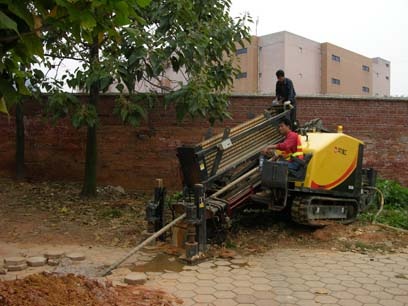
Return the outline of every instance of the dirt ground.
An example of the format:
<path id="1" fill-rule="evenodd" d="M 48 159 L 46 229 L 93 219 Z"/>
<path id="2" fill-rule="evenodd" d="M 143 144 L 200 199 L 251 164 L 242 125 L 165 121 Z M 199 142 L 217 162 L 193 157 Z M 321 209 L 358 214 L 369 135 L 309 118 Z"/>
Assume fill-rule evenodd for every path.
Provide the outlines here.
<path id="1" fill-rule="evenodd" d="M 29 255 L 24 252 L 61 246 L 81 251 L 95 260 L 94 267 L 99 267 L 120 257 L 144 238 L 145 222 L 145 203 L 150 199 L 144 195 L 128 192 L 117 186 L 109 186 L 98 188 L 98 197 L 91 200 L 80 198 L 80 184 L 58 183 L 20 183 L 0 178 L 0 259 L 10 254 Z M 408 251 L 408 234 L 391 230 L 357 221 L 350 225 L 329 225 L 323 228 L 315 229 L 297 225 L 277 214 L 259 211 L 246 211 L 236 219 L 224 245 L 212 247 L 212 253 L 216 256 L 225 253 L 255 254 L 276 248 L 301 248 L 326 249 L 364 253 L 375 252 L 385 253 L 390 252 Z M 159 290 L 140 287 L 119 287 L 78 276 L 62 274 L 58 276 L 48 273 L 30 275 L 30 271 L 25 279 L 0 281 L 0 305 L 99 305 L 157 305 L 177 305 L 181 301 Z M 67 303 L 54 303 L 52 299 L 53 286 L 62 286 L 57 290 L 64 293 L 60 300 L 68 299 Z M 22 304 L 24 300 L 37 302 Z M 40 299 L 49 296 L 49 302 Z M 62 272 L 78 272 L 67 269 Z M 16 294 L 16 288 L 25 288 L 21 290 Z M 75 304 L 77 300 L 88 302 Z"/>
<path id="2" fill-rule="evenodd" d="M 110 186 L 98 188 L 98 198 L 89 200 L 80 197 L 80 185 L 65 183 L 18 183 L 5 179 L 0 180 L 0 240 L 7 242 L 25 242 L 71 244 L 81 244 L 106 245 L 122 247 L 127 247 L 134 244 L 145 228 L 144 213 L 145 197 L 132 193 L 128 193 L 119 187 Z"/>
<path id="3" fill-rule="evenodd" d="M 6 179 L 0 179 L 0 241 L 15 243 L 94 245 L 127 248 L 134 246 L 145 237 L 142 234 L 146 227 L 145 216 L 145 203 L 150 199 L 145 195 L 128 192 L 119 186 L 98 187 L 98 198 L 89 200 L 80 197 L 80 184 L 64 183 L 19 183 Z M 335 224 L 316 229 L 302 226 L 293 223 L 281 215 L 268 212 L 250 211 L 241 214 L 234 223 L 225 245 L 240 252 L 258 252 L 277 247 L 318 248 L 364 251 L 374 250 L 381 251 L 394 251 L 408 246 L 408 235 L 358 221 L 350 225 L 341 225 Z"/>
<path id="4" fill-rule="evenodd" d="M 149 305 L 166 306 L 181 304 L 181 300 L 163 291 L 150 289 L 143 286 L 123 287 L 115 287 L 110 283 L 91 280 L 85 277 L 71 274 L 65 275 L 58 275 L 42 272 L 44 273 L 30 275 L 23 279 L 19 279 L 11 281 L 0 282 L 0 305 L 5 306 L 31 306 L 35 305 L 48 306 L 119 306 L 145 306 Z"/>

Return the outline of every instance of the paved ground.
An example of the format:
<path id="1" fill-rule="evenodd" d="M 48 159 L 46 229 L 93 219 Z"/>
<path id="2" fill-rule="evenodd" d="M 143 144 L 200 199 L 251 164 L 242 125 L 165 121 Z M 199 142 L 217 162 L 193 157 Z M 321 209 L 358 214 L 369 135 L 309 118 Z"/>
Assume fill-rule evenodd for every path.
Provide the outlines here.
<path id="1" fill-rule="evenodd" d="M 149 278 L 147 285 L 162 288 L 183 299 L 185 305 L 206 305 L 219 306 L 242 305 L 263 306 L 286 305 L 335 305 L 350 306 L 359 305 L 372 306 L 376 305 L 391 306 L 408 305 L 408 248 L 404 253 L 363 255 L 359 253 L 303 249 L 281 249 L 267 252 L 263 255 L 247 257 L 239 257 L 229 260 L 215 259 L 204 262 L 196 266 L 183 266 L 172 256 L 160 255 L 156 257 L 154 251 L 142 252 L 131 258 L 124 267 L 117 269 L 108 277 L 115 285 L 123 284 L 123 277 L 129 273 L 132 265 L 144 265 L 141 271 L 145 271 Z M 80 251 L 88 257 L 85 261 L 77 263 L 62 263 L 57 267 L 46 266 L 37 268 L 32 268 L 19 272 L 10 272 L 5 275 L 0 275 L 0 280 L 14 279 L 45 270 L 49 271 L 79 273 L 92 276 L 101 269 L 102 265 L 106 265 L 121 257 L 127 252 L 123 249 L 91 248 L 75 246 L 58 247 L 65 252 Z M 24 246 L 16 244 L 0 243 L 0 258 L 10 256 L 40 256 L 42 251 L 55 249 L 50 246 Z M 180 272 L 170 272 L 171 268 Z M 158 262 L 154 260 L 163 256 Z"/>
<path id="2" fill-rule="evenodd" d="M 260 306 L 287 305 L 337 305 L 350 306 L 359 305 L 372 306 L 376 305 L 391 306 L 408 305 L 408 254 L 366 255 L 352 253 L 325 251 L 297 250 L 276 250 L 259 257 L 245 258 L 230 260 L 214 260 L 191 267 L 185 266 L 182 272 L 148 273 L 151 279 L 147 284 L 161 287 L 184 299 L 186 305 L 218 305 L 222 306 L 237 305 L 256 305 Z"/>

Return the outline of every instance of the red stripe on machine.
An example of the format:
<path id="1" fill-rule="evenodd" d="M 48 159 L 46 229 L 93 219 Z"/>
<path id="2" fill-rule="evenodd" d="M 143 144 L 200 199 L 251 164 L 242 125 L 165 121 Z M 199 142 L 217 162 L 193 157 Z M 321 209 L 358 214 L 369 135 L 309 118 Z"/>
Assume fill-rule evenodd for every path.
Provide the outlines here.
<path id="1" fill-rule="evenodd" d="M 357 156 L 356 156 L 349 168 L 337 179 L 334 181 L 328 184 L 324 185 L 320 185 L 318 184 L 314 181 L 312 181 L 311 186 L 311 188 L 316 189 L 331 189 L 331 188 L 336 186 L 343 182 L 351 173 L 355 170 L 357 162 Z"/>

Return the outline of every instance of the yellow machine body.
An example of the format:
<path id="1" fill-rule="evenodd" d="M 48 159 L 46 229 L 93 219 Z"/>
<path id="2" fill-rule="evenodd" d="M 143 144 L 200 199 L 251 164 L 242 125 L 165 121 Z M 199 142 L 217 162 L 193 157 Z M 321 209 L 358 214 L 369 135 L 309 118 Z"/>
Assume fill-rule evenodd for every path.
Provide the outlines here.
<path id="1" fill-rule="evenodd" d="M 303 150 L 305 154 L 310 153 L 313 155 L 308 165 L 304 182 L 295 184 L 298 186 L 314 189 L 325 190 L 331 190 L 341 186 L 344 191 L 353 192 L 355 187 L 351 182 L 347 185 L 347 180 L 358 171 L 360 171 L 362 156 L 362 150 L 363 142 L 346 134 L 340 133 L 308 133 L 307 137 L 303 136 L 302 139 Z"/>

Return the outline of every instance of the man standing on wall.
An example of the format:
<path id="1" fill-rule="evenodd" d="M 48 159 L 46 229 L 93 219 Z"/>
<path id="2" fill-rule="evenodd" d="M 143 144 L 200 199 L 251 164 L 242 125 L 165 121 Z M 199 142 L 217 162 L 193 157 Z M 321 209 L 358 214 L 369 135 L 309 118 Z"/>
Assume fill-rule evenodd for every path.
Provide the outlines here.
<path id="1" fill-rule="evenodd" d="M 291 121 L 293 125 L 296 118 L 296 94 L 293 83 L 289 78 L 286 78 L 283 70 L 279 70 L 276 72 L 276 76 L 278 80 L 276 83 L 276 100 L 281 103 L 288 101 L 290 101 L 293 107 L 293 109 L 291 113 Z"/>

